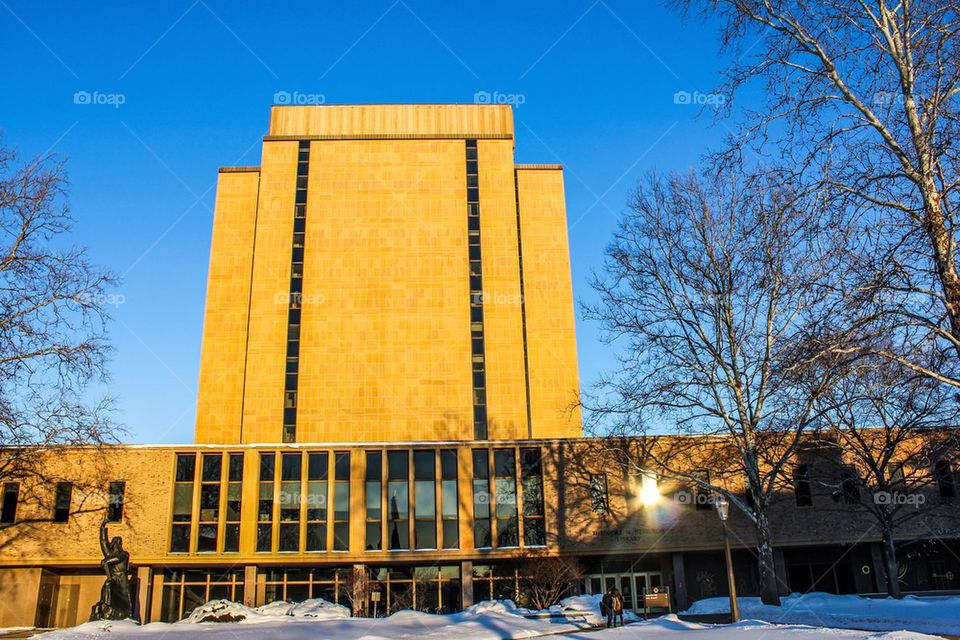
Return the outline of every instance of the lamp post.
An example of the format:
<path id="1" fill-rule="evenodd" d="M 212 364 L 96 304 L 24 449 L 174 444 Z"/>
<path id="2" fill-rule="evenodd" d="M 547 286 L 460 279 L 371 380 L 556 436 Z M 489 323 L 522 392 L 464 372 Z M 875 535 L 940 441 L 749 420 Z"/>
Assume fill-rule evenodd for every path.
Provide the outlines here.
<path id="1" fill-rule="evenodd" d="M 727 530 L 727 521 L 729 513 L 729 504 L 725 496 L 719 494 L 714 502 L 722 526 L 726 566 L 730 603 L 731 621 L 734 624 L 740 620 L 733 569 L 732 557 Z"/>

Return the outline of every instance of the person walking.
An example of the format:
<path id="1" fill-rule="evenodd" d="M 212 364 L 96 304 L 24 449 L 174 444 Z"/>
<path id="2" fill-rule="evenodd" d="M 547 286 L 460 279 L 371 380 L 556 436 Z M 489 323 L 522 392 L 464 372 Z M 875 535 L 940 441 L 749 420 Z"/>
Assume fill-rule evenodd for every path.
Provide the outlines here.
<path id="1" fill-rule="evenodd" d="M 613 621 L 614 612 L 613 611 L 613 593 L 615 589 L 612 585 L 603 596 L 600 604 L 601 614 L 605 616 L 607 620 L 607 628 L 610 628 Z"/>
<path id="2" fill-rule="evenodd" d="M 615 587 L 612 591 L 612 601 L 611 606 L 613 627 L 616 627 L 617 618 L 619 617 L 621 627 L 624 626 L 623 607 L 623 596 Z"/>

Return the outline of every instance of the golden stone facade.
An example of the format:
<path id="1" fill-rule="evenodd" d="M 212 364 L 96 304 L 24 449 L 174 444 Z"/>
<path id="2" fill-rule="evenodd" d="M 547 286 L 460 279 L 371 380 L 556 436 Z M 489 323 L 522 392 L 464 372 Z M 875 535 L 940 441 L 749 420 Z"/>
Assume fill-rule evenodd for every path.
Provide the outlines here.
<path id="1" fill-rule="evenodd" d="M 197 443 L 332 442 L 465 440 L 578 436 L 581 432 L 573 307 L 561 166 L 514 164 L 512 112 L 507 106 L 472 105 L 274 106 L 260 166 L 222 169 L 217 192 L 202 354 L 196 433 Z M 475 176 L 479 190 L 479 230 L 483 295 L 472 295 L 468 205 L 468 145 L 476 145 Z M 484 385 L 479 396 L 472 366 L 471 304 L 481 302 Z M 296 380 L 292 383 L 286 356 L 293 331 L 298 341 Z M 296 230 L 297 188 L 304 189 L 303 235 Z M 481 402 L 485 411 L 485 430 L 477 431 L 474 405 Z M 295 409 L 295 436 L 284 436 L 284 425 L 294 421 L 284 409 Z M 300 320 L 293 329 L 288 314 L 293 300 Z M 300 291 L 290 292 L 294 276 Z M 290 258 L 299 247 L 303 259 Z"/>

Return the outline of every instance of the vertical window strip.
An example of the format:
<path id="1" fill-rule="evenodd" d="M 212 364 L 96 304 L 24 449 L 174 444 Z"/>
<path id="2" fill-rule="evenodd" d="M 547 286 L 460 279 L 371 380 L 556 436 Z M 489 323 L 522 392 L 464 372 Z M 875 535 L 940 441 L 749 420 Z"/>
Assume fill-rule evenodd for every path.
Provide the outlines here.
<path id="1" fill-rule="evenodd" d="M 175 466 L 174 497 L 171 531 L 170 552 L 183 553 L 189 552 L 190 546 L 193 506 L 193 500 L 196 465 L 196 454 L 191 453 L 187 454 L 177 454 Z"/>
<path id="2" fill-rule="evenodd" d="M 201 459 L 200 505 L 198 524 L 197 552 L 217 552 L 218 524 L 220 516 L 220 503 L 223 456 L 219 453 L 203 453 Z"/>
<path id="3" fill-rule="evenodd" d="M 409 451 L 387 451 L 387 499 L 388 521 L 388 549 L 393 550 L 406 550 L 410 548 L 409 539 Z"/>
<path id="4" fill-rule="evenodd" d="M 349 551 L 350 492 L 350 453 L 346 451 L 335 451 L 334 478 L 335 482 L 334 491 L 333 536 L 333 551 Z"/>
<path id="5" fill-rule="evenodd" d="M 288 303 L 288 322 L 285 383 L 284 388 L 283 411 L 282 442 L 296 442 L 300 340 L 305 232 L 310 145 L 310 141 L 300 141 L 298 147 L 293 234 L 291 256 L 290 285 Z"/>
<path id="6" fill-rule="evenodd" d="M 306 551 L 310 552 L 327 551 L 327 526 L 329 483 L 329 454 L 325 452 L 309 452 L 308 457 L 306 515 Z"/>
<path id="7" fill-rule="evenodd" d="M 473 494 L 474 526 L 474 548 L 492 548 L 491 509 L 491 501 L 489 462 L 489 451 L 485 449 L 475 449 L 472 453 L 473 461 Z"/>
<path id="8" fill-rule="evenodd" d="M 229 453 L 227 467 L 226 501 L 223 551 L 232 553 L 239 552 L 239 537 L 242 499 L 242 488 L 244 453 Z"/>
<path id="9" fill-rule="evenodd" d="M 416 549 L 437 549 L 436 473 L 436 459 L 434 450 L 414 451 L 414 545 Z"/>
<path id="10" fill-rule="evenodd" d="M 521 474 L 524 534 L 524 546 L 542 546 L 546 544 L 546 536 L 544 522 L 544 507 L 541 450 L 537 448 L 520 449 L 521 463 Z"/>
<path id="11" fill-rule="evenodd" d="M 515 449 L 494 449 L 494 485 L 496 525 L 496 547 L 515 547 L 519 546 L 516 472 L 516 454 Z"/>
<path id="12" fill-rule="evenodd" d="M 468 221 L 468 249 L 470 294 L 472 374 L 473 395 L 474 439 L 485 441 L 488 437 L 485 362 L 481 242 L 477 140 L 468 138 L 465 142 L 467 207 Z"/>
<path id="13" fill-rule="evenodd" d="M 281 454 L 280 503 L 280 515 L 278 545 L 278 552 L 296 552 L 300 550 L 301 491 L 303 453 L 298 452 L 285 452 Z"/>
<path id="14" fill-rule="evenodd" d="M 276 455 L 272 453 L 260 453 L 260 460 L 258 499 L 256 552 L 272 552 L 272 532 L 273 526 L 275 470 Z"/>
<path id="15" fill-rule="evenodd" d="M 447 549 L 459 549 L 459 507 L 458 484 L 458 464 L 457 451 L 453 449 L 440 450 L 441 486 L 441 508 L 442 548 Z"/>
<path id="16" fill-rule="evenodd" d="M 382 527 L 383 523 L 383 465 L 382 461 L 383 455 L 381 451 L 366 451 L 366 473 L 365 488 L 366 516 L 365 551 L 379 551 L 383 549 L 382 541 L 383 537 Z"/>

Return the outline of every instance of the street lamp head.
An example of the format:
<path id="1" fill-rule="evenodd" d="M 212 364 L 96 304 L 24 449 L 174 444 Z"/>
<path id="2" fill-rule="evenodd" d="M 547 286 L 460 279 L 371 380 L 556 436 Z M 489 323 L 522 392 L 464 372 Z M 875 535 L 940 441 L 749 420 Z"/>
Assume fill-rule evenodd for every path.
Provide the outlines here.
<path id="1" fill-rule="evenodd" d="M 715 499 L 714 504 L 717 511 L 718 515 L 722 522 L 726 523 L 729 513 L 729 504 L 725 496 L 719 493 Z"/>

